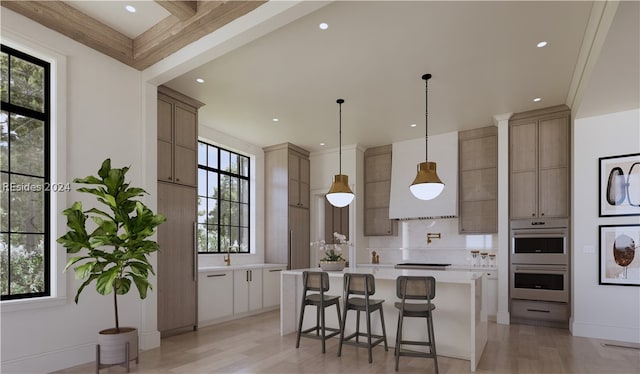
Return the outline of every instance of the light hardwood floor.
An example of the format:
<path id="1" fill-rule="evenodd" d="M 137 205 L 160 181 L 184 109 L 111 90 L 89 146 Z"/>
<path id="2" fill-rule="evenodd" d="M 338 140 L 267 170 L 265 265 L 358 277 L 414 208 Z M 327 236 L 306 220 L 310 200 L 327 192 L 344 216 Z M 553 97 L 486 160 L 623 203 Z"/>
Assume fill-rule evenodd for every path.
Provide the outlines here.
<path id="1" fill-rule="evenodd" d="M 338 338 L 331 338 L 327 343 L 327 354 L 321 354 L 320 341 L 302 337 L 299 350 L 295 348 L 296 334 L 279 336 L 279 311 L 274 311 L 213 326 L 202 328 L 198 331 L 163 339 L 160 348 L 140 353 L 140 364 L 132 363 L 131 372 L 148 373 L 363 373 L 394 373 L 393 343 L 389 342 L 389 351 L 385 352 L 383 346 L 374 347 L 373 364 L 368 364 L 366 349 L 345 345 L 341 357 L 336 357 Z M 476 373 L 584 373 L 605 374 L 614 373 L 635 374 L 640 373 L 640 350 L 604 346 L 605 341 L 571 336 L 567 330 L 523 325 L 499 325 L 489 322 L 489 340 Z M 401 357 L 399 373 L 434 373 L 433 359 Z M 439 373 L 469 373 L 469 362 L 461 360 L 439 356 Z M 95 370 L 93 363 L 64 370 L 58 373 L 91 373 Z M 101 373 L 122 373 L 126 371 L 121 367 L 102 368 Z"/>

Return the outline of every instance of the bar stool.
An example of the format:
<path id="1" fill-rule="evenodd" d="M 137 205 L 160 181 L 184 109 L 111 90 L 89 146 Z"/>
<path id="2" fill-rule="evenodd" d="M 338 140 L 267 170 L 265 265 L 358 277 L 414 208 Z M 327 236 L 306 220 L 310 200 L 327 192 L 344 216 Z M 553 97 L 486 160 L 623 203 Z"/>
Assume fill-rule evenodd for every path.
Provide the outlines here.
<path id="1" fill-rule="evenodd" d="M 341 356 L 342 348 L 343 344 L 347 344 L 364 347 L 368 347 L 368 362 L 372 364 L 372 347 L 384 341 L 385 351 L 388 351 L 384 318 L 382 305 L 384 300 L 369 299 L 375 292 L 375 278 L 370 274 L 356 274 L 346 273 L 344 277 L 345 302 L 342 321 L 338 356 Z M 344 335 L 347 313 L 350 309 L 357 311 L 356 322 L 356 332 L 346 337 Z M 371 329 L 371 314 L 377 310 L 379 311 L 380 315 L 382 330 L 382 335 L 373 335 Z M 367 333 L 360 333 L 359 328 L 361 311 L 366 312 L 366 317 Z M 364 342 L 358 341 L 360 337 L 366 337 L 368 341 Z M 350 295 L 361 295 L 365 297 L 350 297 Z M 376 339 L 372 341 L 372 338 Z"/>
<path id="2" fill-rule="evenodd" d="M 341 330 L 338 328 L 325 327 L 325 308 L 334 305 L 336 306 L 339 326 L 341 326 L 341 317 L 339 301 L 340 296 L 332 296 L 323 294 L 329 290 L 329 277 L 327 272 L 321 272 L 303 271 L 303 285 L 304 289 L 303 294 L 297 334 L 296 348 L 299 348 L 300 340 L 301 336 L 322 340 L 322 353 L 325 353 L 325 340 L 339 334 Z M 316 306 L 316 325 L 303 331 L 302 329 L 305 307 L 308 305 Z M 307 291 L 319 292 L 307 295 Z M 326 331 L 330 332 L 328 335 Z"/>
<path id="3" fill-rule="evenodd" d="M 397 298 L 401 298 L 401 302 L 395 302 L 394 306 L 399 309 L 395 349 L 395 370 L 398 371 L 399 361 L 400 356 L 407 356 L 433 358 L 435 365 L 435 373 L 438 374 L 438 367 L 432 313 L 435 308 L 431 301 L 435 296 L 435 278 L 431 276 L 398 276 L 396 283 Z M 414 341 L 402 340 L 403 321 L 405 317 L 414 317 L 425 318 L 427 323 L 427 335 L 428 341 Z M 425 346 L 429 347 L 429 352 L 418 352 L 405 349 L 404 351 L 400 345 L 408 345 Z M 407 303 L 406 300 L 426 300 L 426 303 Z"/>

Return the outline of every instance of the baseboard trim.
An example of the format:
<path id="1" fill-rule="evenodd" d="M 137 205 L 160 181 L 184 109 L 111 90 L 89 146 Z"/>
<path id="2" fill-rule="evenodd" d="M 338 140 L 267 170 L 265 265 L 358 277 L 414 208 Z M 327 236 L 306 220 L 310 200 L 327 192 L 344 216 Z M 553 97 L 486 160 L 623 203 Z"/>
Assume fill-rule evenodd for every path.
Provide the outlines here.
<path id="1" fill-rule="evenodd" d="M 624 327 L 574 321 L 571 329 L 573 336 L 578 336 L 599 339 L 633 343 L 640 343 L 640 328 Z"/>
<path id="2" fill-rule="evenodd" d="M 96 343 L 90 343 L 77 346 L 30 356 L 24 357 L 17 359 L 2 361 L 1 365 L 3 373 L 46 373 L 88 363 L 95 360 Z"/>

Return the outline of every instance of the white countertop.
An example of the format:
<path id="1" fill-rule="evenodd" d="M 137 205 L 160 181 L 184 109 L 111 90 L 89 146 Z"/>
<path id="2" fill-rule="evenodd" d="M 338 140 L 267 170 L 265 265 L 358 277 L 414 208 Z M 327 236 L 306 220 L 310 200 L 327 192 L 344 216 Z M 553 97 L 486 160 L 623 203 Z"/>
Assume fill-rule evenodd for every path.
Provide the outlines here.
<path id="1" fill-rule="evenodd" d="M 481 272 L 488 271 L 497 271 L 497 267 L 483 266 L 475 266 L 463 264 L 453 264 L 442 268 L 444 269 L 441 270 L 445 270 L 449 271 L 453 270 L 460 271 L 477 271 Z M 396 264 L 358 264 L 357 267 L 367 267 L 388 268 L 394 268 Z"/>
<path id="2" fill-rule="evenodd" d="M 257 269 L 261 268 L 265 269 L 272 268 L 277 268 L 282 267 L 286 268 L 287 264 L 241 264 L 233 265 L 228 266 L 224 265 L 215 266 L 199 267 L 198 272 L 208 272 L 217 271 L 234 270 L 253 269 Z"/>
<path id="3" fill-rule="evenodd" d="M 431 276 L 435 277 L 437 282 L 450 283 L 473 283 L 477 279 L 482 277 L 482 273 L 473 271 L 463 270 L 449 270 L 445 271 L 439 270 L 393 269 L 393 267 L 379 266 L 373 266 L 359 265 L 355 268 L 347 267 L 342 271 L 334 271 L 328 272 L 330 277 L 341 277 L 346 273 L 360 273 L 373 274 L 376 279 L 394 280 L 399 276 L 403 275 L 412 276 Z M 312 268 L 308 269 L 299 269 L 283 271 L 284 275 L 301 275 L 303 271 L 321 271 L 321 268 Z"/>

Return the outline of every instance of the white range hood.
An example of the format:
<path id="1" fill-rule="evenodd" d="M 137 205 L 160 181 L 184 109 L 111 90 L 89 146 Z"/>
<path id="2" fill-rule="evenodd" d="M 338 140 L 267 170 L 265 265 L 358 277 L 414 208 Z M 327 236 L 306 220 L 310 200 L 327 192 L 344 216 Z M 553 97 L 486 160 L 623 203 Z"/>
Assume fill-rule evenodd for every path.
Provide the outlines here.
<path id="1" fill-rule="evenodd" d="M 452 132 L 444 134 L 429 136 L 429 161 L 437 162 L 437 174 L 444 183 L 445 187 L 442 193 L 434 199 L 425 201 L 415 198 L 411 193 L 409 187 L 416 176 L 418 164 L 425 161 L 425 139 L 421 138 L 405 141 L 392 143 L 392 168 L 389 219 L 416 219 L 450 217 L 458 216 L 457 200 L 458 184 L 458 132 Z"/>

